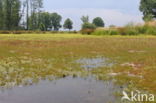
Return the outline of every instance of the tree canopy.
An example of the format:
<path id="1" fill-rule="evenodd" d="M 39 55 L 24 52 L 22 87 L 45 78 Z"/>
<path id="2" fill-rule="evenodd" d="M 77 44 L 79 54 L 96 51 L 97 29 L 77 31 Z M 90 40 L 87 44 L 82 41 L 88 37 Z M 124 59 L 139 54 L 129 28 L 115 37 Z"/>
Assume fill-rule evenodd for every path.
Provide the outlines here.
<path id="1" fill-rule="evenodd" d="M 156 18 L 156 0 L 141 0 L 140 5 L 140 11 L 143 12 L 144 17 L 142 18 L 146 21 L 147 19 L 147 21 L 152 19 L 155 18 Z"/>
<path id="2" fill-rule="evenodd" d="M 6 30 L 10 30 L 17 29 L 19 26 L 20 21 L 21 17 L 21 16 L 20 12 L 19 12 L 21 8 L 21 4 L 20 0 L 0 0 L 0 29 L 3 30 L 1 29 Z"/>
<path id="3" fill-rule="evenodd" d="M 89 21 L 89 16 L 83 16 L 82 15 L 81 20 L 83 23 L 88 23 Z"/>
<path id="4" fill-rule="evenodd" d="M 93 19 L 93 24 L 97 27 L 104 27 L 105 23 L 104 25 L 104 22 L 101 17 L 97 17 Z"/>
<path id="5" fill-rule="evenodd" d="M 63 24 L 64 29 L 69 29 L 70 31 L 73 27 L 73 23 L 69 18 L 65 20 L 64 25 Z"/>
<path id="6" fill-rule="evenodd" d="M 94 24 L 90 23 L 85 23 L 82 25 L 82 29 L 95 29 L 96 27 Z"/>
<path id="7" fill-rule="evenodd" d="M 58 31 L 61 27 L 61 24 L 60 23 L 62 19 L 61 15 L 60 15 L 56 13 L 52 13 L 51 16 L 52 23 L 52 27 L 54 31 Z"/>
<path id="8" fill-rule="evenodd" d="M 32 24 L 29 24 L 29 29 L 34 30 L 38 30 L 39 29 L 43 31 L 53 30 L 58 31 L 61 26 L 61 24 L 60 23 L 62 18 L 59 14 L 55 13 L 43 12 L 38 12 L 40 13 L 36 13 L 32 15 L 29 17 L 29 21 L 32 21 L 33 18 L 35 17 L 36 19 L 33 20 L 34 23 Z M 32 27 L 33 24 L 33 28 Z M 33 22 L 30 22 L 31 23 Z"/>

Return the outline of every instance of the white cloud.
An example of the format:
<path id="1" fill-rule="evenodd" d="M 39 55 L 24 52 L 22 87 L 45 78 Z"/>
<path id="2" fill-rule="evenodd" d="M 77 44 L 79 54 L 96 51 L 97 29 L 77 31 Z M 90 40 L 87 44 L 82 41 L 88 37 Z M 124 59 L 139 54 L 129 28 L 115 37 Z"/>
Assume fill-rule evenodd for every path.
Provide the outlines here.
<path id="1" fill-rule="evenodd" d="M 102 17 L 104 19 L 106 26 L 108 26 L 112 24 L 119 26 L 122 26 L 130 22 L 132 22 L 139 23 L 144 21 L 142 21 L 142 17 L 141 13 L 137 15 L 133 14 L 130 14 L 124 13 L 119 10 L 103 9 L 90 9 L 92 8 L 84 9 L 74 9 L 70 8 L 72 9 L 63 9 L 47 10 L 50 12 L 57 12 L 62 15 L 63 19 L 63 21 L 67 18 L 71 18 L 73 20 L 74 24 L 74 29 L 75 29 L 79 30 L 81 26 L 81 22 L 82 23 L 80 19 L 83 15 L 88 15 L 90 17 L 90 21 L 92 21 L 93 18 L 98 17 Z"/>

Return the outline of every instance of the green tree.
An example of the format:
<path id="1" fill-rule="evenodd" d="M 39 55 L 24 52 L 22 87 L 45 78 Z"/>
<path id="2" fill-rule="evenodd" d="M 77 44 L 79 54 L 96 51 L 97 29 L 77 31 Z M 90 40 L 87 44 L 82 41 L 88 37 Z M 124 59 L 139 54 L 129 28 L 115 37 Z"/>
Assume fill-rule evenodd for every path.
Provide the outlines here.
<path id="1" fill-rule="evenodd" d="M 85 23 L 82 25 L 82 29 L 95 29 L 96 27 L 94 24 L 90 23 Z"/>
<path id="2" fill-rule="evenodd" d="M 43 7 L 43 0 L 25 0 L 25 4 L 27 9 L 26 10 L 26 29 L 29 30 L 38 30 L 40 25 L 40 20 L 42 19 L 39 19 L 40 17 L 39 13 L 41 12 L 41 8 Z"/>
<path id="3" fill-rule="evenodd" d="M 4 10 L 3 13 L 4 17 L 3 21 L 4 19 L 4 24 L 5 24 L 4 28 L 7 30 L 17 29 L 19 26 L 20 19 L 21 17 L 20 12 L 21 4 L 20 0 L 4 0 L 4 5 L 3 6 Z"/>
<path id="4" fill-rule="evenodd" d="M 45 31 L 49 30 L 53 30 L 58 31 L 61 26 L 60 21 L 61 23 L 62 18 L 59 14 L 55 13 L 44 12 L 41 12 L 37 13 L 32 13 L 34 14 L 30 16 L 29 19 L 29 24 L 30 22 L 29 26 L 31 30 L 39 30 L 39 29 L 43 31 L 43 30 Z M 43 28 L 44 26 L 44 30 Z"/>
<path id="5" fill-rule="evenodd" d="M 52 13 L 51 15 L 51 19 L 52 27 L 54 31 L 57 31 L 61 28 L 61 24 L 60 23 L 62 19 L 61 15 L 60 15 L 56 13 Z"/>
<path id="6" fill-rule="evenodd" d="M 95 32 L 93 31 L 97 28 L 96 27 L 94 24 L 90 23 L 89 22 L 89 16 L 82 16 L 82 18 L 81 19 L 83 23 L 81 28 L 81 32 L 84 34 L 91 34 L 93 32 Z"/>
<path id="7" fill-rule="evenodd" d="M 82 29 L 81 30 L 82 34 L 91 34 L 93 32 L 95 32 L 93 31 L 97 28 L 96 27 L 94 24 L 87 22 L 83 24 L 82 25 Z"/>
<path id="8" fill-rule="evenodd" d="M 41 9 L 43 4 L 42 1 L 44 0 L 0 0 L 0 29 L 11 30 L 21 29 L 21 27 L 26 28 L 28 30 L 34 30 L 39 29 L 40 23 L 41 22 L 39 18 L 40 18 L 40 15 L 36 14 L 41 12 Z M 23 23 L 22 26 L 20 23 Z M 22 4 L 24 5 L 21 5 Z M 22 22 L 21 21 L 22 19 Z"/>
<path id="9" fill-rule="evenodd" d="M 45 25 L 41 23 L 40 22 L 40 26 L 39 27 L 41 31 L 46 31 Z"/>
<path id="10" fill-rule="evenodd" d="M 0 30 L 4 29 L 3 28 L 3 23 L 4 25 L 3 21 L 4 17 L 3 19 L 3 0 L 0 0 Z"/>
<path id="11" fill-rule="evenodd" d="M 156 18 L 156 0 L 141 0 L 140 5 L 140 11 L 143 12 L 144 17 L 142 18 L 146 21 L 151 20 L 154 18 Z"/>
<path id="12" fill-rule="evenodd" d="M 93 24 L 97 27 L 104 27 L 104 25 L 105 25 L 103 20 L 101 19 L 103 18 L 97 17 L 93 19 Z"/>
<path id="13" fill-rule="evenodd" d="M 46 31 L 52 28 L 51 19 L 50 13 L 46 12 L 43 12 L 39 13 L 40 17 L 39 15 L 39 20 L 40 22 L 39 23 L 44 25 Z"/>
<path id="14" fill-rule="evenodd" d="M 82 16 L 81 19 L 83 23 L 88 23 L 89 21 L 89 16 Z"/>
<path id="15" fill-rule="evenodd" d="M 69 29 L 69 32 L 73 27 L 73 23 L 69 18 L 65 20 L 64 25 L 63 24 L 64 29 Z"/>
<path id="16" fill-rule="evenodd" d="M 26 30 L 29 30 L 29 0 L 26 0 L 24 3 L 24 8 L 25 6 L 26 4 Z"/>

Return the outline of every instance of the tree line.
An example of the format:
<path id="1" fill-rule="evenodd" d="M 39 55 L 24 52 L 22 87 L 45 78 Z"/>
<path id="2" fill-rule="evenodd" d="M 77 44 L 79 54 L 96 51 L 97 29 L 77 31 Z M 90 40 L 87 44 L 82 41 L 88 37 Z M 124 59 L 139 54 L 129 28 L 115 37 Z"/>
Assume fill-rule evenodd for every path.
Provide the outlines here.
<path id="1" fill-rule="evenodd" d="M 0 0 L 0 30 L 40 30 L 45 31 L 52 30 L 57 31 L 61 28 L 63 27 L 65 29 L 71 30 L 73 27 L 73 22 L 71 19 L 67 18 L 64 23 L 65 24 L 61 25 L 62 17 L 62 16 L 57 13 L 51 13 L 43 11 L 43 0 Z M 140 11 L 143 12 L 144 17 L 142 18 L 146 21 L 152 20 L 156 18 L 156 0 L 141 0 L 140 5 Z M 82 26 L 82 28 L 87 28 L 104 27 L 105 24 L 101 17 L 96 17 L 92 22 L 91 24 L 89 21 L 89 17 L 87 16 L 83 16 L 81 19 L 83 23 Z"/>
<path id="2" fill-rule="evenodd" d="M 36 22 L 36 20 L 34 19 L 38 18 L 34 15 L 37 13 L 41 12 L 41 8 L 43 7 L 43 0 L 0 0 L 0 30 L 14 30 L 23 29 L 27 29 L 27 30 L 35 28 L 34 25 Z M 29 26 L 30 24 L 34 24 L 30 26 L 32 27 L 30 28 Z M 31 20 L 30 18 L 31 16 Z"/>

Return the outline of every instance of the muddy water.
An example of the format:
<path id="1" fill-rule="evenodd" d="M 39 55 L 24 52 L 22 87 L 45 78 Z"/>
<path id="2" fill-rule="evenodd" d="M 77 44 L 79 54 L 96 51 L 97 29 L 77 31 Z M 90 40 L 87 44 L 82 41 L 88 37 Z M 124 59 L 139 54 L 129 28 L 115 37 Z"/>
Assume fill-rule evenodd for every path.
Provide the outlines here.
<path id="1" fill-rule="evenodd" d="M 115 102 L 117 98 L 112 94 L 117 90 L 119 90 L 118 86 L 117 88 L 111 81 L 102 82 L 104 81 L 98 81 L 92 78 L 77 78 L 67 77 L 62 79 L 51 81 L 42 81 L 38 84 L 32 85 L 33 86 L 21 87 L 16 87 L 12 89 L 2 91 L 1 89 L 0 94 L 0 103 L 115 103 Z"/>

